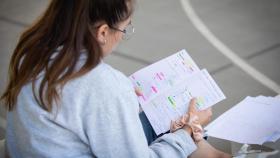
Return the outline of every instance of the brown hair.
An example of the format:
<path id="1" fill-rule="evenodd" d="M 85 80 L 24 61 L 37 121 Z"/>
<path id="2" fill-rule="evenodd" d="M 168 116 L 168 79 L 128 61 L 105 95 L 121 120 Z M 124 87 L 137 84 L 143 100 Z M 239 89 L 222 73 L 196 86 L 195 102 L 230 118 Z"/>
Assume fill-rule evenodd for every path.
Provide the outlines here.
<path id="1" fill-rule="evenodd" d="M 14 51 L 10 62 L 9 73 L 9 83 L 0 100 L 4 100 L 5 106 L 9 111 L 13 110 L 17 102 L 17 97 L 25 84 L 32 82 L 33 94 L 39 105 L 46 110 L 50 112 L 52 109 L 52 102 L 58 100 L 60 96 L 57 89 L 60 85 L 62 87 L 70 80 L 85 74 L 97 65 L 102 57 L 101 49 L 97 41 L 91 32 L 92 26 L 98 22 L 103 21 L 107 23 L 109 27 L 113 27 L 122 21 L 126 20 L 133 12 L 132 0 L 52 0 L 44 15 L 32 26 L 25 31 L 21 36 L 19 41 Z M 87 50 L 86 53 L 87 58 L 85 62 L 78 71 L 74 70 L 77 64 L 83 48 Z M 38 97 L 35 92 L 35 82 L 41 72 L 45 72 L 38 89 Z M 60 45 L 62 48 L 55 57 L 54 54 Z"/>

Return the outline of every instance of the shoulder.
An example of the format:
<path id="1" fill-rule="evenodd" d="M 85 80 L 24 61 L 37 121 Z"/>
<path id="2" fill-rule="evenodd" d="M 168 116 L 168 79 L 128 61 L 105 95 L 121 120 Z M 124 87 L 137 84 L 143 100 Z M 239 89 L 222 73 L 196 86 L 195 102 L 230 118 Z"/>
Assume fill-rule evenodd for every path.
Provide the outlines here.
<path id="1" fill-rule="evenodd" d="M 85 75 L 81 77 L 81 82 L 84 83 L 92 88 L 97 88 L 100 90 L 104 89 L 104 88 L 108 91 L 109 89 L 112 93 L 114 91 L 118 91 L 123 90 L 128 91 L 133 89 L 132 83 L 130 81 L 123 73 L 119 71 L 107 64 L 102 61 L 98 66 L 89 72 Z"/>
<path id="2" fill-rule="evenodd" d="M 62 112 L 72 114 L 73 112 L 78 113 L 82 116 L 86 116 L 89 115 L 93 117 L 97 116 L 101 113 L 116 114 L 117 116 L 117 109 L 127 109 L 124 107 L 129 107 L 128 109 L 138 112 L 139 108 L 136 94 L 134 93 L 134 89 L 130 81 L 124 74 L 117 70 L 113 68 L 109 65 L 103 62 L 96 67 L 92 70 L 86 74 L 76 79 L 72 80 L 67 83 L 63 89 L 62 96 Z"/>
<path id="3" fill-rule="evenodd" d="M 69 97 L 73 97 L 77 99 L 85 99 L 89 97 L 98 98 L 103 100 L 117 96 L 121 93 L 131 92 L 135 92 L 132 84 L 128 78 L 124 74 L 107 64 L 102 61 L 102 62 L 93 69 L 84 75 L 72 80 L 67 83 L 63 89 L 63 93 L 62 94 L 65 99 L 69 99 Z"/>

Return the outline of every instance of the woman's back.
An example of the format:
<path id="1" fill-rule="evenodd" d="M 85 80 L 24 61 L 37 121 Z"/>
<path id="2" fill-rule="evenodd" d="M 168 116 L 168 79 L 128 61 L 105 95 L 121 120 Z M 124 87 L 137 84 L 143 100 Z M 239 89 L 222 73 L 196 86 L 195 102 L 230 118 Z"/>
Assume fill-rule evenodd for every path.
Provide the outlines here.
<path id="1" fill-rule="evenodd" d="M 117 110 L 121 108 L 127 113 L 122 116 L 132 115 L 138 116 L 138 107 L 135 95 L 133 93 L 133 88 L 126 77 L 105 63 L 101 62 L 98 66 L 83 76 L 68 82 L 63 89 L 61 100 L 59 103 L 59 109 L 54 108 L 52 113 L 47 112 L 38 105 L 33 96 L 31 83 L 23 87 L 18 97 L 16 109 L 8 113 L 7 119 L 8 123 L 7 132 L 7 146 L 12 157 L 92 157 L 94 150 L 96 154 L 104 151 L 98 151 L 106 145 L 108 145 L 113 142 L 103 142 L 104 137 L 108 137 L 107 133 L 114 133 L 110 130 L 117 130 L 121 126 L 118 121 L 122 117 Z M 122 101 L 121 96 L 128 102 L 127 107 L 116 107 L 122 105 L 117 102 Z M 115 135 L 117 141 L 126 141 L 121 139 L 121 136 Z M 129 128 L 130 124 L 123 122 Z M 39 78 L 36 84 L 40 82 Z M 130 100 L 125 98 L 129 96 Z M 57 116 L 55 116 L 57 110 Z M 98 144 L 102 142 L 103 144 Z"/>

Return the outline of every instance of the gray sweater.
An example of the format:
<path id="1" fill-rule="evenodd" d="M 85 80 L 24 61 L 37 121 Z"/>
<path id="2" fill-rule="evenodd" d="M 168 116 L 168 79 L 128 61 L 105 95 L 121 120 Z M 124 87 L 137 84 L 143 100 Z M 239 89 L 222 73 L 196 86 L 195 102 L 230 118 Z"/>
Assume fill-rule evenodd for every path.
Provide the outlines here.
<path id="1" fill-rule="evenodd" d="M 185 158 L 195 150 L 196 146 L 190 136 L 183 130 L 179 130 L 174 133 L 166 134 L 159 138 L 148 146 L 138 114 L 139 112 L 139 105 L 132 85 L 127 77 L 102 61 L 98 66 L 86 74 L 67 83 L 61 93 L 61 97 L 58 108 L 54 108 L 53 112 L 49 113 L 44 110 L 38 105 L 33 96 L 31 83 L 23 87 L 18 97 L 18 101 L 15 109 L 7 114 L 7 131 L 6 135 L 8 151 L 12 158 L 16 157 L 61 158 L 73 157 L 86 158 L 91 157 L 108 158 L 112 157 L 119 158 L 154 158 L 158 157 L 165 158 Z M 39 85 L 40 77 L 36 84 Z"/>

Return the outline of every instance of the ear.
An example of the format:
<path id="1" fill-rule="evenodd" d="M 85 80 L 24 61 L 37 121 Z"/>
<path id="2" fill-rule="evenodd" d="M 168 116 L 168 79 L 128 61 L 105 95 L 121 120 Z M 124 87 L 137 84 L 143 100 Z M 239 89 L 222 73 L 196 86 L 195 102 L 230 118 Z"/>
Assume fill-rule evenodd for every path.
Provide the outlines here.
<path id="1" fill-rule="evenodd" d="M 109 27 L 107 24 L 103 24 L 99 27 L 98 28 L 96 32 L 96 38 L 99 43 L 99 44 L 103 45 L 106 44 L 106 43 L 108 36 L 110 28 Z"/>

